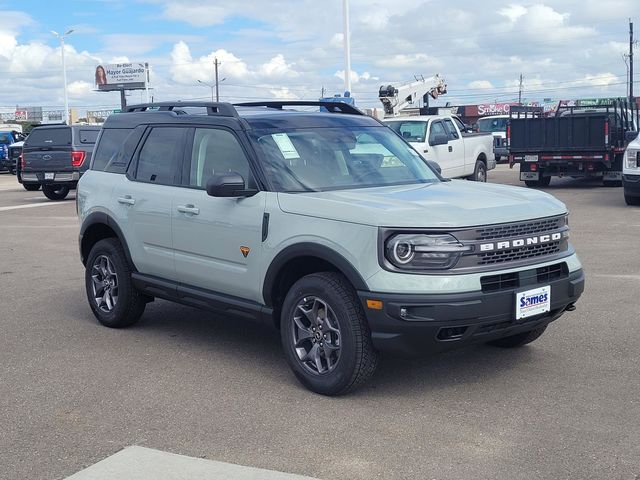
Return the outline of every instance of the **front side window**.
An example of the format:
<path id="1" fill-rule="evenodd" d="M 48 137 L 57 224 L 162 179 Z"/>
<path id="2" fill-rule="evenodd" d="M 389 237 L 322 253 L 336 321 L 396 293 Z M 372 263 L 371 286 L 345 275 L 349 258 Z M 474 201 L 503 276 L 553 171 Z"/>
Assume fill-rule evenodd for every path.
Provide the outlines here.
<path id="1" fill-rule="evenodd" d="M 187 128 L 157 127 L 152 129 L 145 142 L 140 152 L 135 177 L 139 181 L 168 185 L 173 185 L 177 183 L 176 178 L 179 167 L 182 163 L 183 151 Z"/>
<path id="2" fill-rule="evenodd" d="M 439 135 L 448 135 L 442 123 L 443 122 L 437 121 L 439 122 L 432 122 L 431 127 L 429 135 L 429 141 L 432 142 L 434 141 L 436 136 Z"/>
<path id="3" fill-rule="evenodd" d="M 236 173 L 242 175 L 246 185 L 250 177 L 249 163 L 237 138 L 230 131 L 219 129 L 196 128 L 191 155 L 189 179 L 189 185 L 198 188 L 205 188 L 208 180 L 214 175 Z"/>
<path id="4" fill-rule="evenodd" d="M 382 127 L 359 127 L 346 126 L 339 128 L 290 129 L 280 130 L 256 130 L 252 138 L 261 154 L 265 172 L 276 191 L 295 192 L 335 190 L 439 182 L 438 178 L 418 153 L 389 129 Z"/>

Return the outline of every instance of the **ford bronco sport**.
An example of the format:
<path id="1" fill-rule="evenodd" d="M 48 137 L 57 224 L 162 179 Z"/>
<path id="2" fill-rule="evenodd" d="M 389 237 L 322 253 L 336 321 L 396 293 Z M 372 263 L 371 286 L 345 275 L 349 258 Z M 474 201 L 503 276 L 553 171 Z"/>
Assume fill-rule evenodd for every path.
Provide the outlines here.
<path id="1" fill-rule="evenodd" d="M 417 353 L 438 351 L 482 341 L 502 347 L 515 347 L 534 341 L 582 295 L 584 281 L 582 267 L 568 239 L 567 207 L 548 194 L 521 188 L 443 179 L 411 146 L 386 126 L 346 104 L 314 102 L 265 102 L 235 105 L 224 103 L 165 103 L 131 106 L 108 118 L 100 134 L 89 171 L 79 181 L 77 203 L 81 223 L 80 250 L 89 304 L 98 321 L 109 327 L 125 327 L 139 320 L 148 302 L 159 298 L 269 323 L 280 329 L 285 358 L 298 379 L 309 389 L 325 395 L 343 394 L 366 381 L 375 371 L 381 351 Z M 325 111 L 291 110 L 292 106 L 323 106 Z"/>

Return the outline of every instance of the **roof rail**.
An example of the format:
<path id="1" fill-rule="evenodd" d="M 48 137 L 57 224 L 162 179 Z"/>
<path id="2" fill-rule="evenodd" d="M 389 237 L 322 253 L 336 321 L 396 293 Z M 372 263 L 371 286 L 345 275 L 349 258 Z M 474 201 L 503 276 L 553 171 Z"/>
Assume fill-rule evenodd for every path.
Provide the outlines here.
<path id="1" fill-rule="evenodd" d="M 126 106 L 122 111 L 127 113 L 140 112 L 144 112 L 152 109 L 155 111 L 176 111 L 176 113 L 183 107 L 196 107 L 205 108 L 208 115 L 232 117 L 238 117 L 238 113 L 232 104 L 225 102 L 206 102 L 177 101 L 173 102 L 164 102 L 148 103 Z"/>
<path id="2" fill-rule="evenodd" d="M 282 110 L 286 106 L 313 106 L 324 107 L 329 113 L 337 113 L 361 115 L 365 115 L 361 110 L 349 104 L 342 102 L 307 101 L 298 101 L 292 100 L 290 101 L 262 101 L 237 103 L 233 106 L 240 107 L 264 107 Z"/>

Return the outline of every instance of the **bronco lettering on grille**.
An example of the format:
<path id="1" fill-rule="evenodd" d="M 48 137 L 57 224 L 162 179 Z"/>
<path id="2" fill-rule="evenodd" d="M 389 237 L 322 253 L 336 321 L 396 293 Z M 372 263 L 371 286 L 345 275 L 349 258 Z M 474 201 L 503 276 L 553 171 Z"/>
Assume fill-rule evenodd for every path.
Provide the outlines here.
<path id="1" fill-rule="evenodd" d="M 534 245 L 543 244 L 555 241 L 561 240 L 563 236 L 562 232 L 555 232 L 556 233 L 521 238 L 512 240 L 507 240 L 503 241 L 480 244 L 480 251 L 482 252 L 513 249 Z"/>

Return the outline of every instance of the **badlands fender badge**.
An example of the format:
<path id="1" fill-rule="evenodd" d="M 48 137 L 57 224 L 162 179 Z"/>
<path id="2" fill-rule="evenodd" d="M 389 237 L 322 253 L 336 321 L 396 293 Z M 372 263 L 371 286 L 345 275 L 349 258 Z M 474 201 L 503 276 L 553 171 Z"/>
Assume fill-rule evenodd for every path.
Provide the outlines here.
<path id="1" fill-rule="evenodd" d="M 245 259 L 246 258 L 250 252 L 250 248 L 246 246 L 241 246 L 240 249 L 241 252 Z"/>

